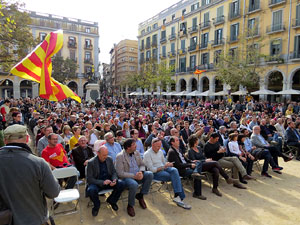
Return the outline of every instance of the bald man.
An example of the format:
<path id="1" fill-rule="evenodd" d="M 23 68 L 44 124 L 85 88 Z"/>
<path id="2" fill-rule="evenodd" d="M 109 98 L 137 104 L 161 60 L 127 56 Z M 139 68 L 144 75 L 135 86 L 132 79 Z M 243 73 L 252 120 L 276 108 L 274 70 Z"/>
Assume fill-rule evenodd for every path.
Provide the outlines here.
<path id="1" fill-rule="evenodd" d="M 97 155 L 88 161 L 87 168 L 87 181 L 88 185 L 87 190 L 87 196 L 89 196 L 94 205 L 92 210 L 92 214 L 95 218 L 97 216 L 100 208 L 100 203 L 98 195 L 99 191 L 107 189 L 113 189 L 112 194 L 108 197 L 106 201 L 110 204 L 113 210 L 117 211 L 118 209 L 117 201 L 119 200 L 121 194 L 125 187 L 125 183 L 117 178 L 117 174 L 114 166 L 112 158 L 108 154 L 108 150 L 106 146 L 100 146 L 96 153 Z"/>

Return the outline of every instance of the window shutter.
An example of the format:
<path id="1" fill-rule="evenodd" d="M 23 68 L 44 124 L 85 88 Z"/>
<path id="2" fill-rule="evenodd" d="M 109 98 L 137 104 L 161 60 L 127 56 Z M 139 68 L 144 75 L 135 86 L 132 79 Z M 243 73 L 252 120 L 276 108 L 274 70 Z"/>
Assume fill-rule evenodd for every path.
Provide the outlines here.
<path id="1" fill-rule="evenodd" d="M 209 20 L 209 12 L 208 12 L 204 14 L 204 23 L 208 22 Z"/>
<path id="2" fill-rule="evenodd" d="M 197 26 L 197 17 L 195 18 L 193 18 L 192 22 L 192 26 L 195 27 Z"/>
<path id="3" fill-rule="evenodd" d="M 223 14 L 224 6 L 220 6 L 222 7 L 217 8 L 217 18 L 221 18 L 219 17 L 223 16 Z"/>
<path id="4" fill-rule="evenodd" d="M 205 0 L 202 0 L 202 6 L 206 5 L 205 4 Z"/>
<path id="5" fill-rule="evenodd" d="M 229 18 L 232 18 L 233 16 L 233 3 L 230 3 L 229 6 Z"/>
<path id="6" fill-rule="evenodd" d="M 236 26 L 236 30 L 237 28 L 236 33 L 237 38 L 239 35 L 239 22 Z"/>
<path id="7" fill-rule="evenodd" d="M 300 3 L 298 6 L 297 4 L 296 11 L 296 20 L 298 20 L 298 24 L 299 24 L 300 16 Z"/>

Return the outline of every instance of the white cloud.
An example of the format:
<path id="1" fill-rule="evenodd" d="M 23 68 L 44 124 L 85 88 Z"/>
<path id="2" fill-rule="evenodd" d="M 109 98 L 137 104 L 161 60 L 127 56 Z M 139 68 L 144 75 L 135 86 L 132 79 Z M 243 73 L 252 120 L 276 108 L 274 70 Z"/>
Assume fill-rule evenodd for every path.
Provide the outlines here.
<path id="1" fill-rule="evenodd" d="M 87 0 L 83 1 L 75 0 L 53 0 L 49 1 L 39 0 L 22 0 L 26 5 L 26 9 L 39 12 L 46 13 L 92 21 L 99 23 L 100 47 L 101 52 L 100 57 L 101 62 L 109 63 L 109 52 L 115 42 L 116 44 L 123 39 L 137 39 L 138 28 L 138 24 L 157 14 L 178 1 L 172 0 L 127 0 L 129 1 L 121 0 L 112 0 L 108 1 L 98 0 Z"/>

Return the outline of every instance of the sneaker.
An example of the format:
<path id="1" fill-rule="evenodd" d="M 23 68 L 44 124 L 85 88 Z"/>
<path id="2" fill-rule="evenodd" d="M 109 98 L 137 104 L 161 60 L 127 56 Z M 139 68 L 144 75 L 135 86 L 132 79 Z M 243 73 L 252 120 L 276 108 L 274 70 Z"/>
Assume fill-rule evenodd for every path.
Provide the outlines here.
<path id="1" fill-rule="evenodd" d="M 183 202 L 179 196 L 178 196 L 172 200 L 179 206 L 185 209 L 191 209 L 191 206 Z"/>
<path id="2" fill-rule="evenodd" d="M 174 198 L 173 201 L 174 202 L 177 204 L 177 203 L 181 202 L 181 198 L 178 196 Z"/>
<path id="3" fill-rule="evenodd" d="M 265 172 L 260 175 L 270 178 L 271 178 L 273 177 L 266 172 Z"/>

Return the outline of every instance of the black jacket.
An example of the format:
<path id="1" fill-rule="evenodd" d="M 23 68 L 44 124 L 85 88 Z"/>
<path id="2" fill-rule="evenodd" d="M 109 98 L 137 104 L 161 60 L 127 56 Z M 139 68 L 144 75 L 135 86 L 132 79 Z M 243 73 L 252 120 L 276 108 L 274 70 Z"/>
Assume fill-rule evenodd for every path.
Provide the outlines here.
<path id="1" fill-rule="evenodd" d="M 79 147 L 74 148 L 71 153 L 74 161 L 75 162 L 75 166 L 80 173 L 80 178 L 84 178 L 85 176 L 85 169 L 84 162 L 87 160 L 92 159 L 90 158 L 94 157 L 94 154 L 91 148 L 87 146 L 87 152 L 88 157 L 86 158 L 83 151 L 82 147 L 78 146 Z"/>
<path id="2" fill-rule="evenodd" d="M 297 130 L 296 129 L 292 130 L 289 126 L 286 131 L 286 135 L 285 133 L 287 143 L 296 142 L 298 142 L 299 141 L 297 136 L 296 136 L 295 132 L 297 132 L 298 134 L 299 136 L 299 134 Z"/>
<path id="3" fill-rule="evenodd" d="M 173 163 L 175 168 L 177 168 L 180 175 L 184 177 L 185 171 L 187 168 L 191 168 L 191 160 L 190 160 L 183 155 L 183 156 L 185 159 L 186 163 L 184 163 L 182 162 L 180 156 L 179 158 L 179 153 L 172 147 L 170 147 L 170 148 L 167 155 L 167 159 L 168 161 Z"/>

